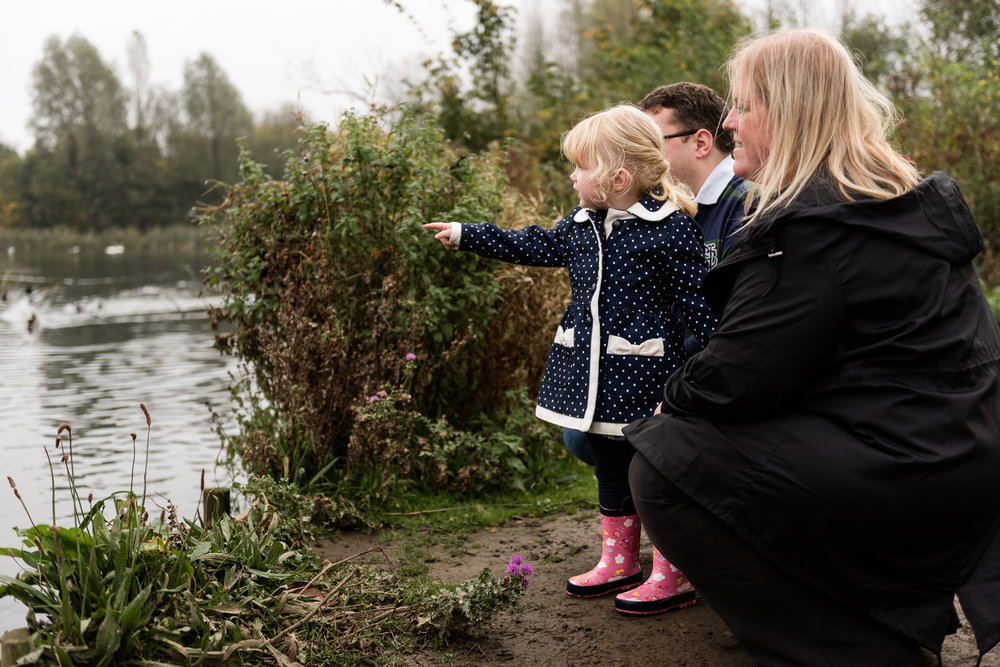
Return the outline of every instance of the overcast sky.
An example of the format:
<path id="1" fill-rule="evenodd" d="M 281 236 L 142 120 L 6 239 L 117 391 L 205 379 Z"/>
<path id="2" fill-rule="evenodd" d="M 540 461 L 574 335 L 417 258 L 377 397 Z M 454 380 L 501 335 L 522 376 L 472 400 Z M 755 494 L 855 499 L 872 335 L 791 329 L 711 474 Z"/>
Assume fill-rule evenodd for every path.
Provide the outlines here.
<path id="1" fill-rule="evenodd" d="M 209 52 L 242 95 L 245 103 L 255 116 L 296 104 L 304 108 L 310 121 L 332 121 L 358 99 L 337 90 L 364 95 L 373 83 L 380 102 L 402 74 L 421 75 L 421 63 L 426 56 L 450 51 L 449 40 L 454 31 L 468 31 L 475 23 L 475 5 L 467 0 L 396 0 L 408 10 L 411 19 L 380 0 L 20 0 L 6 0 L 0 9 L 0 140 L 23 153 L 32 144 L 32 134 L 26 125 L 31 113 L 31 70 L 43 57 L 45 39 L 55 35 L 63 42 L 73 34 L 80 34 L 96 47 L 103 60 L 115 68 L 123 84 L 129 86 L 126 49 L 134 30 L 144 35 L 151 68 L 151 83 L 175 92 L 181 89 L 185 61 L 195 61 L 202 52 Z M 846 1 L 869 11 L 861 0 L 770 0 L 809 8 L 818 27 L 830 27 L 833 6 Z M 544 12 L 563 6 L 561 0 L 508 0 L 508 4 Z M 768 0 L 739 0 L 750 14 L 759 13 Z M 887 11 L 907 0 L 883 0 L 878 9 Z M 546 25 L 547 29 L 558 35 L 559 25 Z"/>
<path id="2" fill-rule="evenodd" d="M 203 51 L 213 56 L 255 115 L 279 110 L 286 104 L 301 104 L 312 120 L 331 120 L 353 102 L 349 96 L 328 91 L 346 90 L 361 94 L 369 89 L 366 79 L 383 88 L 388 84 L 384 73 L 419 72 L 423 57 L 450 50 L 449 40 L 453 30 L 468 30 L 475 22 L 474 4 L 457 0 L 401 0 L 413 17 L 412 21 L 382 0 L 170 0 L 32 0 L 3 3 L 0 9 L 0 140 L 22 152 L 31 146 L 33 136 L 26 125 L 31 112 L 31 70 L 43 57 L 45 40 L 54 34 L 62 41 L 77 33 L 96 47 L 104 61 L 114 66 L 123 84 L 128 85 L 126 47 L 134 30 L 145 37 L 151 69 L 150 82 L 177 92 L 182 86 L 184 62 L 196 60 Z"/>

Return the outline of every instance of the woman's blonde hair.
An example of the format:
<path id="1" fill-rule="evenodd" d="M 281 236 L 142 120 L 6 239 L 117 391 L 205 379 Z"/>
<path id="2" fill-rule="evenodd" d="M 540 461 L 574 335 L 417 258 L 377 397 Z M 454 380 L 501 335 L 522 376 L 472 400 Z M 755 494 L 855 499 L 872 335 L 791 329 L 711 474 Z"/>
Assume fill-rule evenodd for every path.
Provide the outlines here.
<path id="1" fill-rule="evenodd" d="M 640 197 L 650 194 L 658 199 L 671 201 L 683 212 L 693 216 L 696 212 L 697 206 L 688 188 L 672 179 L 668 162 L 662 152 L 662 133 L 650 116 L 632 104 L 619 104 L 592 115 L 563 135 L 561 152 L 574 164 L 593 170 L 592 183 L 600 203 L 606 202 L 613 189 L 614 177 L 623 169 L 630 180 L 628 186 Z"/>
<path id="2" fill-rule="evenodd" d="M 919 181 L 919 173 L 911 162 L 894 150 L 887 137 L 899 118 L 894 105 L 867 80 L 845 46 L 833 36 L 818 30 L 796 29 L 738 42 L 726 66 L 731 84 L 737 80 L 745 84 L 749 105 L 763 104 L 766 111 L 766 122 L 771 134 L 769 152 L 755 175 L 747 200 L 748 206 L 755 197 L 757 206 L 748 223 L 791 202 L 817 173 L 829 178 L 846 198 L 868 197 L 885 200 L 910 190 Z"/>

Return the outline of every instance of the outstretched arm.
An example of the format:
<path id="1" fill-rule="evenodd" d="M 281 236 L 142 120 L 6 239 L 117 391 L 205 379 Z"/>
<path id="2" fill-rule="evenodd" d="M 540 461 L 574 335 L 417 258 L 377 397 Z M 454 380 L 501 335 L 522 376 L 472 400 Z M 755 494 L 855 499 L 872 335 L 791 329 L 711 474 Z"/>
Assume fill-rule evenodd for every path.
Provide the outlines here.
<path id="1" fill-rule="evenodd" d="M 534 225 L 519 229 L 503 229 L 492 223 L 455 223 L 439 222 L 427 223 L 422 226 L 437 232 L 435 236 L 445 247 L 465 250 L 483 257 L 521 265 L 554 267 L 565 266 L 567 249 L 563 236 L 572 222 L 568 217 L 560 222 L 556 229 L 547 229 Z"/>

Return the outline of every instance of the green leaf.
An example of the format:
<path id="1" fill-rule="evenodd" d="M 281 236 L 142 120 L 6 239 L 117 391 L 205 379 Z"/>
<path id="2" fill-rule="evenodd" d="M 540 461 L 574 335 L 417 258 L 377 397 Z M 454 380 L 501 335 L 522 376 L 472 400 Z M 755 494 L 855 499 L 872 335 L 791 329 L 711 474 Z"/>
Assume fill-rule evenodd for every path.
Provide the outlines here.
<path id="1" fill-rule="evenodd" d="M 202 541 L 195 544 L 188 554 L 188 559 L 192 561 L 197 560 L 210 553 L 214 547 L 211 542 L 206 541 Z"/>
<path id="2" fill-rule="evenodd" d="M 114 617 L 114 613 L 107 613 L 104 618 L 98 630 L 95 645 L 97 655 L 100 657 L 97 667 L 101 667 L 112 663 L 120 646 L 121 638 L 121 631 Z"/>
<path id="3" fill-rule="evenodd" d="M 148 586 L 132 599 L 121 613 L 120 621 L 119 622 L 122 633 L 129 633 L 135 628 L 139 626 L 144 614 L 144 608 L 150 598 L 152 587 Z"/>

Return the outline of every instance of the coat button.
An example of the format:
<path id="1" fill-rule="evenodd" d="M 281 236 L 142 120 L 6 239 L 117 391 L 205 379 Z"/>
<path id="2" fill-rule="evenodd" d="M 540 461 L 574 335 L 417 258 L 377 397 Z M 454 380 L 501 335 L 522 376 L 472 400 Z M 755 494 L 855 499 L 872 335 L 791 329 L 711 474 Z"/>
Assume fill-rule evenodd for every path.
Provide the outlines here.
<path id="1" fill-rule="evenodd" d="M 612 222 L 612 226 L 613 230 L 615 230 L 619 229 L 622 223 L 621 220 L 616 220 Z"/>

